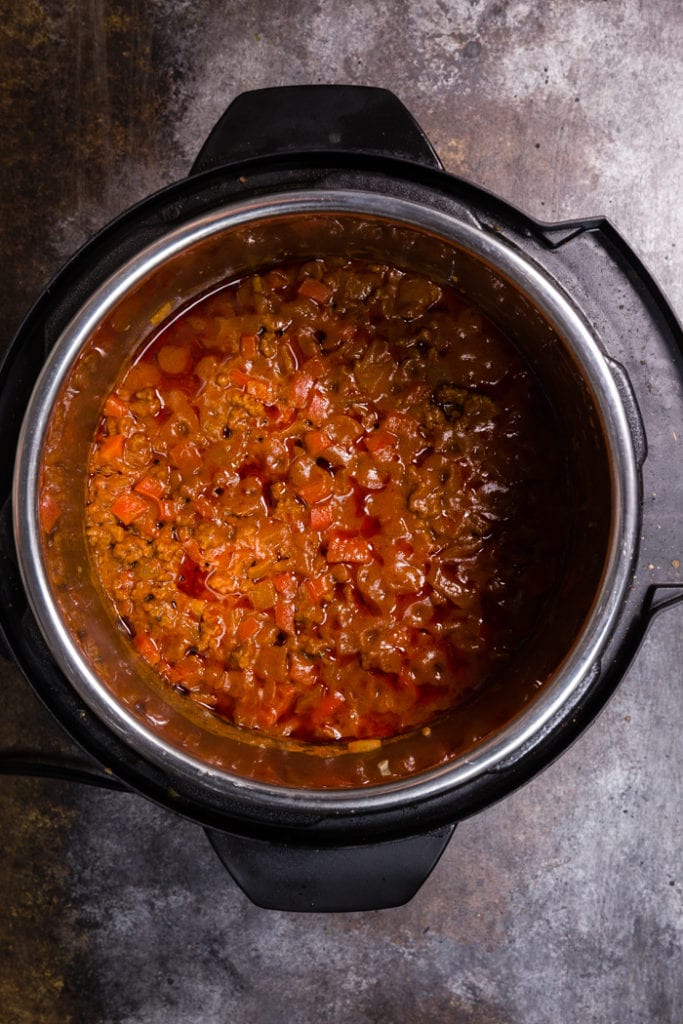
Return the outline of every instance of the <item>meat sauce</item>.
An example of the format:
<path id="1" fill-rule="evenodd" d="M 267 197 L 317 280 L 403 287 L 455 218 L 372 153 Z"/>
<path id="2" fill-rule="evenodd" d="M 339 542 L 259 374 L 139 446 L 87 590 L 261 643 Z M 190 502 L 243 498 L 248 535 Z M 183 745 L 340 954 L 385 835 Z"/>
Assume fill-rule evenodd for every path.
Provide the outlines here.
<path id="1" fill-rule="evenodd" d="M 455 291 L 391 266 L 330 259 L 283 265 L 226 284 L 157 329 L 109 396 L 89 455 L 86 526 L 97 576 L 136 649 L 170 686 L 238 726 L 278 737 L 317 742 L 377 739 L 418 727 L 457 705 L 502 667 L 531 631 L 558 572 L 557 555 L 543 541 L 549 530 L 547 497 L 564 487 L 562 454 L 552 414 L 534 377 L 511 344 Z"/>

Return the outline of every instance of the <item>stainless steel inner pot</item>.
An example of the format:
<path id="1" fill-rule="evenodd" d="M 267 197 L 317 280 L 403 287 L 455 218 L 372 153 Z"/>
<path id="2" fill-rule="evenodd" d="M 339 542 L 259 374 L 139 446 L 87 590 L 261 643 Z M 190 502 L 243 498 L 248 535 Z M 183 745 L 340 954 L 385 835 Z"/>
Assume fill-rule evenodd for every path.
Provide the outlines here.
<path id="1" fill-rule="evenodd" d="M 23 423 L 14 480 L 14 528 L 22 575 L 32 611 L 57 663 L 85 703 L 136 752 L 180 778 L 227 796 L 237 790 L 257 807 L 295 806 L 323 813 L 362 805 L 365 810 L 387 809 L 454 788 L 522 750 L 564 707 L 575 690 L 598 672 L 601 652 L 619 615 L 636 550 L 639 500 L 638 481 L 631 435 L 619 392 L 598 342 L 567 297 L 537 266 L 502 238 L 438 210 L 391 196 L 354 190 L 286 192 L 230 205 L 185 223 L 120 267 L 87 301 L 58 340 L 39 377 Z M 270 740 L 236 729 L 183 699 L 164 686 L 116 628 L 115 619 L 91 575 L 82 518 L 88 450 L 106 395 L 151 329 L 151 321 L 161 309 L 175 310 L 227 278 L 284 260 L 342 254 L 395 264 L 456 286 L 513 340 L 540 378 L 565 434 L 573 503 L 564 572 L 543 619 L 507 670 L 464 708 L 434 723 L 431 728 L 386 741 L 378 750 L 363 753 Z M 64 513 L 48 550 L 42 542 L 38 511 L 42 475 L 57 468 L 64 478 Z M 53 455 L 43 468 L 43 451 L 48 439 Z"/>

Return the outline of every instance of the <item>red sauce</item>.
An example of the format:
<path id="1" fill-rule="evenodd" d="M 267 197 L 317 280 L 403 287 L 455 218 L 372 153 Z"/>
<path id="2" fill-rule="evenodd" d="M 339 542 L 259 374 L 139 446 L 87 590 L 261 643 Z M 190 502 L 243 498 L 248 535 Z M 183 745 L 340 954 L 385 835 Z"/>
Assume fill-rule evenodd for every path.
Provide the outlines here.
<path id="1" fill-rule="evenodd" d="M 227 284 L 156 331 L 108 398 L 89 458 L 87 530 L 96 570 L 117 614 L 129 624 L 137 650 L 169 684 L 240 727 L 317 742 L 390 736 L 423 724 L 458 704 L 504 665 L 532 628 L 558 569 L 536 540 L 548 526 L 546 495 L 563 485 L 562 452 L 552 417 L 533 377 L 515 350 L 486 319 L 451 290 L 392 267 L 338 259 L 286 265 Z"/>

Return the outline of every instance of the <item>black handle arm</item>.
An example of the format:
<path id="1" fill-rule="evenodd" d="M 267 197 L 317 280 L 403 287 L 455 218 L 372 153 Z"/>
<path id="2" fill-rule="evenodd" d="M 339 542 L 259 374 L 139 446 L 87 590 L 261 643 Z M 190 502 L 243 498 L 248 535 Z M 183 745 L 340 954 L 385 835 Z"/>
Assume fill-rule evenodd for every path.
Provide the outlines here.
<path id="1" fill-rule="evenodd" d="M 399 906 L 409 901 L 423 884 L 437 863 L 453 833 L 455 824 L 428 833 L 366 845 L 320 848 L 281 845 L 206 829 L 207 835 L 220 859 L 239 886 L 254 903 L 266 909 L 306 912 L 342 912 L 376 910 Z"/>
<path id="2" fill-rule="evenodd" d="M 442 166 L 432 146 L 411 114 L 394 94 L 385 89 L 342 85 L 308 85 L 264 89 L 245 92 L 234 100 L 209 135 L 192 167 L 191 174 L 251 158 L 315 151 L 340 151 L 405 159 L 438 169 Z"/>

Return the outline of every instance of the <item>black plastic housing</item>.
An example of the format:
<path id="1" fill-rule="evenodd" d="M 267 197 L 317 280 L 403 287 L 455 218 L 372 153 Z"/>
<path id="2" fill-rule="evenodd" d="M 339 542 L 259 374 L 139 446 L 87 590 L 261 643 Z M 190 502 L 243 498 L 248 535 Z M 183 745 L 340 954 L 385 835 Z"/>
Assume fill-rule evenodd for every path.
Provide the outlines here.
<path id="1" fill-rule="evenodd" d="M 238 97 L 212 132 L 187 179 L 172 185 L 122 214 L 77 252 L 38 298 L 4 357 L 0 386 L 0 426 L 5 442 L 0 452 L 0 627 L 7 651 L 59 722 L 91 757 L 133 790 L 221 834 L 211 841 L 248 893 L 262 905 L 291 909 L 364 909 L 404 902 L 420 885 L 444 848 L 454 823 L 514 791 L 560 754 L 599 712 L 625 672 L 655 611 L 683 596 L 682 572 L 671 563 L 681 544 L 681 489 L 672 470 L 672 437 L 683 437 L 683 336 L 671 308 L 644 266 L 611 224 L 602 218 L 543 226 L 491 194 L 444 172 L 429 142 L 397 98 L 383 90 L 322 86 L 258 91 Z M 24 409 L 47 352 L 88 295 L 126 259 L 185 220 L 230 201 L 291 189 L 355 188 L 382 191 L 389 181 L 396 194 L 458 215 L 484 231 L 496 232 L 535 261 L 569 296 L 599 339 L 620 389 L 642 465 L 642 539 L 629 595 L 600 665 L 567 705 L 526 747 L 488 773 L 447 793 L 402 808 L 367 814 L 337 812 L 321 818 L 292 809 L 272 817 L 255 814 L 237 795 L 231 802 L 192 788 L 138 756 L 95 717 L 56 667 L 29 610 L 18 573 L 11 526 L 11 479 L 17 438 Z M 391 857 L 391 843 L 398 861 L 421 863 L 408 884 L 388 883 L 373 888 L 358 856 L 359 887 L 326 898 L 325 885 L 339 869 L 341 850 L 366 845 L 378 859 Z M 271 872 L 283 849 L 301 858 L 301 871 L 315 872 L 316 861 L 302 851 L 330 851 L 318 858 L 319 879 L 299 890 L 288 875 L 275 883 Z M 249 862 L 262 843 L 278 845 L 252 869 Z M 413 853 L 406 856 L 406 836 L 414 839 Z M 240 851 L 239 836 L 249 839 Z"/>

